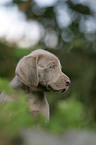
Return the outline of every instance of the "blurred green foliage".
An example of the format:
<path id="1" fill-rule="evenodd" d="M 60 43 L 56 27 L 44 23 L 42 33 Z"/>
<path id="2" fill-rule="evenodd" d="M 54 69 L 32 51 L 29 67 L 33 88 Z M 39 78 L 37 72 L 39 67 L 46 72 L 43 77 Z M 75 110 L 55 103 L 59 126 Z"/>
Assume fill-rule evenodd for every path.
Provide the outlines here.
<path id="1" fill-rule="evenodd" d="M 16 50 L 16 47 L 12 45 L 12 46 L 7 44 L 7 42 L 4 42 L 0 41 L 0 76 L 4 78 L 9 78 L 9 79 L 11 78 L 12 79 L 14 75 L 15 69 L 17 63 L 23 56 L 28 55 L 32 50 L 36 50 L 35 49 L 29 50 L 31 49 L 22 49 L 24 50 L 17 48 Z"/>
<path id="2" fill-rule="evenodd" d="M 8 77 L 10 76 L 11 77 L 13 72 L 12 72 L 14 68 L 14 64 L 16 63 L 14 57 L 14 48 L 7 45 L 7 44 L 5 41 L 4 43 L 0 41 L 0 76 L 5 77 L 5 76 Z"/>
<path id="3" fill-rule="evenodd" d="M 96 128 L 96 124 L 93 117 L 95 117 L 91 114 L 90 116 L 86 116 L 86 109 L 84 105 L 77 100 L 75 94 L 68 99 L 64 101 L 59 101 L 56 107 L 56 109 L 50 119 L 49 123 L 46 123 L 46 121 L 44 117 L 42 116 L 32 117 L 32 115 L 29 110 L 28 103 L 28 99 L 26 95 L 22 92 L 21 91 L 17 93 L 18 98 L 16 102 L 9 102 L 0 105 L 0 137 L 4 136 L 5 139 L 9 139 L 13 138 L 19 134 L 21 130 L 27 127 L 27 128 L 37 127 L 41 128 L 53 133 L 61 133 L 69 129 L 75 128 L 82 129 L 94 129 Z M 12 91 L 7 84 L 7 80 L 5 84 L 5 80 L 1 79 L 0 80 L 0 84 L 4 85 L 6 84 L 6 92 L 10 93 L 12 97 Z M 0 86 L 1 88 L 1 85 Z"/>
<path id="4" fill-rule="evenodd" d="M 21 130 L 22 129 L 24 129 L 24 127 L 32 127 L 32 126 L 37 124 L 39 122 L 41 125 L 43 121 L 44 123 L 45 118 L 41 115 L 34 118 L 33 119 L 32 115 L 29 110 L 28 103 L 28 98 L 23 91 L 21 91 L 16 94 L 15 94 L 17 97 L 17 101 L 13 102 L 1 103 L 0 106 L 0 135 L 5 134 L 8 138 L 13 137 L 17 135 Z M 1 82 L 4 87 L 5 85 L 5 90 L 3 90 L 7 93 L 6 94 L 13 96 L 14 96 L 14 91 L 12 90 L 11 86 L 8 85 L 6 80 L 6 83 L 5 80 L 1 79 L 0 80 L 0 88 L 1 86 Z"/>

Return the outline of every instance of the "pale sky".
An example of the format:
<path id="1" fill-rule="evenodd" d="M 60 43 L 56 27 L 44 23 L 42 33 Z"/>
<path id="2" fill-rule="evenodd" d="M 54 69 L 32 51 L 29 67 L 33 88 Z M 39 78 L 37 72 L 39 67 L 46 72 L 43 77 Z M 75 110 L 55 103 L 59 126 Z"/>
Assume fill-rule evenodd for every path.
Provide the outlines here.
<path id="1" fill-rule="evenodd" d="M 54 2 L 55 4 L 57 0 L 34 0 L 38 5 L 42 7 L 47 7 L 45 6 L 49 7 L 47 6 L 53 6 L 54 4 Z"/>
<path id="2" fill-rule="evenodd" d="M 24 14 L 18 11 L 18 7 L 16 6 L 12 7 L 8 7 L 0 6 L 0 35 L 1 39 L 2 37 L 6 39 L 8 41 L 18 42 L 18 44 L 22 47 L 29 47 L 34 45 L 39 41 L 40 37 L 40 30 L 41 32 L 40 27 L 41 29 L 40 24 L 35 21 L 26 21 L 25 16 Z"/>
<path id="3" fill-rule="evenodd" d="M 25 15 L 21 12 L 19 11 L 17 6 L 7 7 L 4 6 L 5 3 L 12 1 L 10 0 L 0 0 L 0 38 L 3 38 L 10 42 L 14 42 L 18 44 L 19 46 L 24 48 L 32 46 L 38 43 L 41 38 L 42 37 L 43 37 L 45 31 L 42 25 L 39 23 L 35 21 L 29 20 L 31 21 L 26 21 L 26 19 Z M 72 17 L 74 17 L 71 12 L 67 5 L 62 6 L 58 5 L 54 10 L 56 11 L 57 16 L 56 16 L 58 24 L 61 28 L 65 28 L 69 25 L 70 25 Z M 80 25 L 80 31 L 85 32 L 86 29 L 86 33 L 92 33 L 96 32 L 96 19 L 93 18 L 95 17 L 86 17 L 86 21 L 83 17 L 81 20 Z M 44 40 L 46 45 L 49 43 L 51 46 L 49 47 L 54 47 L 55 47 L 58 42 L 58 39 L 56 35 L 55 31 L 51 31 L 53 32 L 48 32 Z M 57 0 L 33 0 L 41 7 L 51 6 L 54 5 Z M 90 3 L 90 6 L 94 8 L 96 7 L 96 0 L 90 0 L 94 3 Z M 54 42 L 53 46 L 50 44 L 52 43 L 51 36 L 55 43 Z M 87 1 L 85 0 L 78 0 L 81 2 L 85 2 Z M 88 1 L 91 2 L 89 0 L 87 0 L 88 3 Z M 25 1 L 27 0 L 22 0 Z M 49 38 L 50 35 L 50 40 Z M 48 41 L 46 40 L 49 39 Z M 73 0 L 75 1 L 77 0 Z"/>

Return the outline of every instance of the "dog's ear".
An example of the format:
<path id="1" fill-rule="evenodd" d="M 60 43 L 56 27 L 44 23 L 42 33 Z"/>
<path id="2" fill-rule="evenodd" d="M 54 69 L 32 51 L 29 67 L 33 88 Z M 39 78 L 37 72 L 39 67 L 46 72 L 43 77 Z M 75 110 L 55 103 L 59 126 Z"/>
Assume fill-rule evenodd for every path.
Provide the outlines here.
<path id="1" fill-rule="evenodd" d="M 36 86 L 34 87 L 38 86 L 38 81 L 39 83 L 38 79 L 37 64 L 37 57 L 30 56 L 26 56 L 22 58 L 17 65 L 16 70 L 17 71 L 15 71 L 17 76 L 20 78 L 23 83 L 29 86 Z"/>

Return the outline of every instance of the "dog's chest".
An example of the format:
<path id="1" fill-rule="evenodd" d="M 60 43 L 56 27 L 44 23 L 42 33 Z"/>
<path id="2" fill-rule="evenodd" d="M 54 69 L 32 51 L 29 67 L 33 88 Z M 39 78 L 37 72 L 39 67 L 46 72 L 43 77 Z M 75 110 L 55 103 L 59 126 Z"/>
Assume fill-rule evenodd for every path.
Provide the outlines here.
<path id="1" fill-rule="evenodd" d="M 42 96 L 39 95 L 39 96 L 36 94 L 34 94 L 30 93 L 29 96 L 28 105 L 29 103 L 30 111 L 33 112 L 39 112 L 37 113 L 42 114 L 49 120 L 49 105 L 46 98 L 45 94 Z"/>

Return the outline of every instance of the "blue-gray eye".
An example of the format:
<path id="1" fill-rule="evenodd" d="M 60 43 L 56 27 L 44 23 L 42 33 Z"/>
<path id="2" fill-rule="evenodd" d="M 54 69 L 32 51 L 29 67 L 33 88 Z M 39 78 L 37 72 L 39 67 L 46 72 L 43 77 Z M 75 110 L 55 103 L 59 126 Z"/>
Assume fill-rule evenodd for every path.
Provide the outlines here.
<path id="1" fill-rule="evenodd" d="M 53 66 L 50 66 L 50 69 L 55 69 L 55 65 L 51 65 Z"/>

